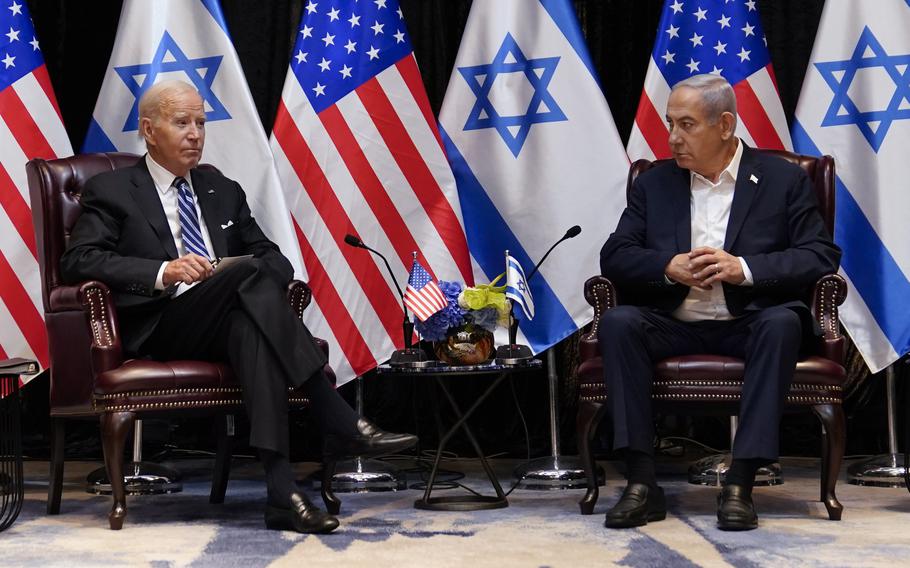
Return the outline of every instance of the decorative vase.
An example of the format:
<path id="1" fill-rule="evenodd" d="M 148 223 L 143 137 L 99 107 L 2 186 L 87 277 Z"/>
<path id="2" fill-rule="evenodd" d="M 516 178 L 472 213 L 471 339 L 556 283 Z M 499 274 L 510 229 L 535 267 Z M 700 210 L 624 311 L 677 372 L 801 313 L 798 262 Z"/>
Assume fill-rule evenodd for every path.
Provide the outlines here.
<path id="1" fill-rule="evenodd" d="M 475 365 L 488 361 L 493 356 L 494 346 L 493 334 L 488 330 L 475 326 L 459 326 L 448 329 L 446 340 L 433 342 L 434 352 L 439 360 L 454 365 Z"/>

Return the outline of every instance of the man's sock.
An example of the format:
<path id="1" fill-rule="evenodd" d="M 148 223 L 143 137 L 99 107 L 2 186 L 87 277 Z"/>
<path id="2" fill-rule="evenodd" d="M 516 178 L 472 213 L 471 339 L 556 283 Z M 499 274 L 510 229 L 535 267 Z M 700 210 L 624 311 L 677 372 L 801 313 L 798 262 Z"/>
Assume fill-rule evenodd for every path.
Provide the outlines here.
<path id="1" fill-rule="evenodd" d="M 320 370 L 306 381 L 303 386 L 303 390 L 310 402 L 310 409 L 324 434 L 333 434 L 345 438 L 357 436 L 356 423 L 360 417 L 332 386 L 324 372 Z"/>
<path id="2" fill-rule="evenodd" d="M 292 493 L 299 492 L 289 460 L 286 456 L 270 450 L 260 449 L 259 454 L 265 470 L 268 490 L 268 504 L 275 507 L 288 508 L 292 505 L 289 498 Z"/>
<path id="3" fill-rule="evenodd" d="M 639 483 L 647 485 L 652 488 L 657 486 L 654 457 L 649 453 L 633 450 L 627 450 L 626 457 L 628 483 Z"/>
<path id="4" fill-rule="evenodd" d="M 724 485 L 740 485 L 750 490 L 753 486 L 757 470 L 776 461 L 764 458 L 744 458 L 746 459 L 735 458 L 732 462 L 731 466 L 726 475 Z"/>

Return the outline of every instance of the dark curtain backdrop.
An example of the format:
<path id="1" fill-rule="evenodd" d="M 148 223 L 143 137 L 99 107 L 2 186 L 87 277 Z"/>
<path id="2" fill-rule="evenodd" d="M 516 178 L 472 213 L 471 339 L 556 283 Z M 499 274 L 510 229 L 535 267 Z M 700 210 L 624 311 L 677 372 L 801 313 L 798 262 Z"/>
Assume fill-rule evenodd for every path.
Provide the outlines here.
<path id="1" fill-rule="evenodd" d="M 81 147 L 114 42 L 122 1 L 116 0 L 78 2 L 71 0 L 27 0 L 74 149 Z M 622 140 L 629 138 L 663 4 L 661 0 L 577 0 L 573 2 Z M 221 0 L 226 19 L 265 129 L 270 132 L 283 84 L 304 1 L 300 0 Z M 432 107 L 439 111 L 471 5 L 470 0 L 400 0 Z M 786 117 L 792 119 L 823 6 L 823 0 L 758 0 Z M 367 413 L 382 423 L 432 434 L 436 432 L 414 402 L 426 394 L 419 385 L 366 382 Z M 870 403 L 858 404 L 851 416 L 851 437 L 856 441 L 847 448 L 871 451 L 881 450 L 882 428 L 878 418 L 881 407 L 878 383 L 857 397 Z M 519 380 L 517 395 L 529 416 L 533 448 L 539 451 L 547 445 L 546 388 L 543 378 Z M 510 392 L 491 403 L 512 417 L 505 420 L 494 411 L 482 428 L 506 450 L 523 455 L 524 441 Z M 565 385 L 561 397 L 563 436 L 567 450 L 573 449 L 574 392 L 571 379 L 574 344 L 570 341 L 559 350 L 559 366 Z M 817 427 L 811 419 L 808 423 L 784 424 L 790 431 L 784 453 L 815 453 Z M 701 427 L 687 423 L 688 433 L 724 447 L 726 427 L 718 424 Z M 854 356 L 851 377 L 863 376 L 863 364 Z M 468 385 L 464 396 L 470 397 L 472 390 Z"/>

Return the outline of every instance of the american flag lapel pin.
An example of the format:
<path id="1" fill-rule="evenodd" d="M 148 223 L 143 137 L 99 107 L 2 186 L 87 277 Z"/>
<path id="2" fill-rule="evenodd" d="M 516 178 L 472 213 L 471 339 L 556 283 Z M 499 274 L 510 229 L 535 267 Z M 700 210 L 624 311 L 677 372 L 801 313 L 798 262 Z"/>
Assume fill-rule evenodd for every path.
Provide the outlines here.
<path id="1" fill-rule="evenodd" d="M 757 176 L 753 174 L 751 174 L 750 177 L 750 181 L 755 184 L 759 183 L 757 182 L 759 181 Z"/>

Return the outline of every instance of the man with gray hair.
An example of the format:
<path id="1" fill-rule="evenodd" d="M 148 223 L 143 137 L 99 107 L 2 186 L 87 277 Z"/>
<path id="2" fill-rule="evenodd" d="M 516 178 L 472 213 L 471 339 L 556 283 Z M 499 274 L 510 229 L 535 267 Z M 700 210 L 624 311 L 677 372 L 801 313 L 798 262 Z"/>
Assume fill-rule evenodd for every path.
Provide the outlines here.
<path id="1" fill-rule="evenodd" d="M 81 212 L 61 261 L 62 278 L 71 283 L 95 279 L 105 282 L 112 290 L 126 350 L 129 354 L 165 359 L 197 359 L 228 362 L 243 387 L 243 397 L 251 425 L 250 444 L 257 447 L 266 472 L 268 492 L 265 520 L 267 528 L 312 533 L 329 533 L 338 526 L 338 519 L 314 506 L 297 486 L 289 460 L 288 387 L 302 387 L 326 439 L 326 451 L 335 457 L 394 453 L 416 444 L 416 436 L 386 433 L 356 413 L 333 389 L 323 371 L 327 358 L 286 301 L 285 291 L 294 274 L 292 265 L 263 233 L 250 212 L 244 192 L 237 183 L 217 173 L 196 169 L 204 148 L 206 116 L 202 98 L 191 85 L 175 80 L 152 85 L 139 101 L 139 129 L 148 151 L 135 165 L 96 176 L 87 182 L 81 197 Z M 215 258 L 248 256 L 252 258 L 215 271 Z"/>
<path id="2" fill-rule="evenodd" d="M 666 111 L 672 159 L 637 176 L 617 228 L 601 249 L 601 272 L 617 285 L 623 305 L 607 310 L 599 324 L 599 339 L 614 430 L 614 449 L 625 449 L 628 483 L 620 500 L 606 514 L 605 526 L 615 528 L 635 527 L 666 518 L 666 502 L 655 476 L 653 452 L 654 434 L 650 396 L 654 362 L 665 358 L 693 353 L 712 353 L 745 359 L 744 384 L 732 464 L 718 500 L 718 527 L 725 530 L 748 530 L 758 526 L 751 494 L 756 470 L 777 460 L 780 417 L 802 343 L 818 331 L 802 298 L 819 277 L 837 270 L 841 253 L 824 227 L 808 177 L 799 166 L 748 148 L 735 134 L 737 122 L 735 93 L 725 78 L 708 74 L 693 76 L 673 86 Z"/>

